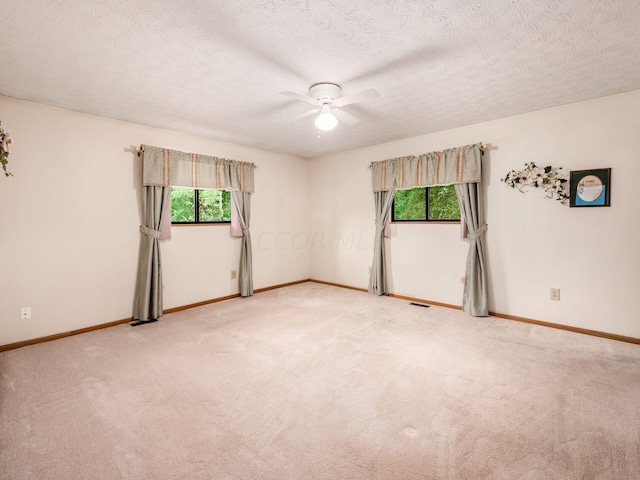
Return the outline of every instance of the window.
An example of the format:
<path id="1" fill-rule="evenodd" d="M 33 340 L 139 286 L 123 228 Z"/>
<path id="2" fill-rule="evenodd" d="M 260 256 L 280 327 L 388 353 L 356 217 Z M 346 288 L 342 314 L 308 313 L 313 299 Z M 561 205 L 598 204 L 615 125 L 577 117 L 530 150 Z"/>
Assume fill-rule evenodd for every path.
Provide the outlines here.
<path id="1" fill-rule="evenodd" d="M 418 221 L 423 222 L 456 221 L 460 221 L 460 213 L 458 199 L 453 185 L 446 186 L 437 186 L 417 188 L 406 190 L 397 190 L 395 196 L 392 212 L 392 221 L 397 222 L 405 222 Z"/>
<path id="2" fill-rule="evenodd" d="M 171 194 L 171 220 L 172 224 L 196 224 L 219 223 L 230 223 L 231 216 L 230 211 L 230 192 L 221 190 L 199 190 L 190 188 L 178 187 L 172 187 Z"/>

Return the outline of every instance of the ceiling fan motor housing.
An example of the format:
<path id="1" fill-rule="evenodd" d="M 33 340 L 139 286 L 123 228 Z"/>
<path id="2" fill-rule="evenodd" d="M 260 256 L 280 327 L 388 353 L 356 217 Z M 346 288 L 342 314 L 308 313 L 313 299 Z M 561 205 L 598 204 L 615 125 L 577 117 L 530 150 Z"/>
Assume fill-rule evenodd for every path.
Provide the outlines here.
<path id="1" fill-rule="evenodd" d="M 311 97 L 318 101 L 320 105 L 321 104 L 328 104 L 332 105 L 334 101 L 340 97 L 341 89 L 339 85 L 331 83 L 319 83 L 310 87 L 309 92 Z"/>

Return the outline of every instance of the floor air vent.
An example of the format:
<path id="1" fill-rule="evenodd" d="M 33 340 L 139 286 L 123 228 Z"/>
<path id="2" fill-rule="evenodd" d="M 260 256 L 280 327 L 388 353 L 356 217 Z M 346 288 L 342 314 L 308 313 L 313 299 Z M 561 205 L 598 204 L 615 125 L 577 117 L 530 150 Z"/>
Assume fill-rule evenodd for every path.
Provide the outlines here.
<path id="1" fill-rule="evenodd" d="M 428 308 L 431 306 L 429 305 L 413 302 L 411 302 L 410 305 L 418 306 L 426 308 Z"/>

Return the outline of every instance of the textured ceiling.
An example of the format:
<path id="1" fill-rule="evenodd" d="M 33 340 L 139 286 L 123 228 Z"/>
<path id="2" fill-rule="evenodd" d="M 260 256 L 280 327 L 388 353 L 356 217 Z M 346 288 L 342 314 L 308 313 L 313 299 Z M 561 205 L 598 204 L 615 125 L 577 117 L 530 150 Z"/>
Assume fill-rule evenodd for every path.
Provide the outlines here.
<path id="1" fill-rule="evenodd" d="M 640 88 L 640 0 L 439 0 L 433 1 L 339 0 L 2 0 L 0 19 L 0 94 L 80 111 L 304 157 L 314 157 Z M 382 95 L 381 99 L 343 107 L 362 121 L 354 126 L 341 125 L 317 139 L 312 116 L 292 123 L 289 119 L 309 109 L 309 105 L 278 94 L 286 89 L 306 94 L 311 83 L 330 82 L 341 84 L 344 96 L 374 87 Z"/>

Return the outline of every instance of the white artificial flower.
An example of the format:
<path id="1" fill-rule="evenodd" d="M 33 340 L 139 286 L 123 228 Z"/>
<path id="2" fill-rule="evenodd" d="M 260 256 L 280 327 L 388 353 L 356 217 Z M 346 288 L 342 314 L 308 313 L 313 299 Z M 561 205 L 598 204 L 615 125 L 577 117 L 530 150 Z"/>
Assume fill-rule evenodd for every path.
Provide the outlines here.
<path id="1" fill-rule="evenodd" d="M 525 185 L 529 185 L 532 183 L 532 179 L 530 173 L 530 171 L 526 170 L 522 170 L 524 171 L 519 172 L 518 179 L 519 179 L 519 183 L 521 183 Z"/>
<path id="2" fill-rule="evenodd" d="M 556 182 L 551 182 L 546 185 L 545 186 L 545 190 L 550 191 L 557 191 L 559 187 L 560 183 L 559 181 L 554 181 Z"/>
<path id="3" fill-rule="evenodd" d="M 564 204 L 565 204 L 569 197 L 566 187 L 562 183 L 566 181 L 561 178 L 560 168 L 555 168 L 547 167 L 543 168 L 536 166 L 534 162 L 525 163 L 524 169 L 519 171 L 511 170 L 502 181 L 514 188 L 517 184 L 519 190 L 524 193 L 532 186 L 536 188 L 541 188 L 545 193 L 547 198 L 554 198 Z"/>
<path id="4" fill-rule="evenodd" d="M 545 179 L 545 173 L 544 169 L 539 167 L 535 167 L 531 172 L 531 175 L 532 183 L 534 183 L 538 186 L 540 186 L 544 183 Z"/>
<path id="5" fill-rule="evenodd" d="M 0 151 L 4 153 L 10 153 L 11 147 L 13 141 L 9 131 L 5 131 L 3 128 L 1 133 L 0 131 L 0 141 L 1 139 L 0 147 Z"/>

